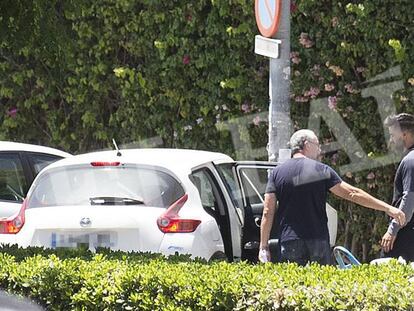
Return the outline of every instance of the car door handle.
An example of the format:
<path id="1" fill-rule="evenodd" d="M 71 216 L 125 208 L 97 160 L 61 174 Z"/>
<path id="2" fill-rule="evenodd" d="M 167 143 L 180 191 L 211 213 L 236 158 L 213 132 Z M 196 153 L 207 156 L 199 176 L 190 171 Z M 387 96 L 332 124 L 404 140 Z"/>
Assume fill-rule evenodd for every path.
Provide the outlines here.
<path id="1" fill-rule="evenodd" d="M 254 221 L 256 225 L 256 226 L 260 228 L 261 224 L 261 218 L 257 217 L 255 217 Z"/>

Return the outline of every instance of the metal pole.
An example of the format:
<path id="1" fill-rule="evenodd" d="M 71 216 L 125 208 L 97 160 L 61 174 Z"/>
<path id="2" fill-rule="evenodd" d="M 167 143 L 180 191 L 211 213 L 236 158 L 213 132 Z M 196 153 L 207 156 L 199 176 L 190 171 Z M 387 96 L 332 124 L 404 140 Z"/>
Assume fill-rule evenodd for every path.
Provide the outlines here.
<path id="1" fill-rule="evenodd" d="M 277 161 L 278 157 L 279 149 L 287 148 L 287 144 L 291 134 L 290 105 L 290 83 L 291 79 L 290 70 L 290 0 L 282 0 L 282 7 L 280 23 L 276 37 L 282 41 L 280 48 L 280 57 L 276 59 L 270 57 L 269 97 L 270 95 L 269 116 L 269 134 L 268 151 L 269 161 Z"/>

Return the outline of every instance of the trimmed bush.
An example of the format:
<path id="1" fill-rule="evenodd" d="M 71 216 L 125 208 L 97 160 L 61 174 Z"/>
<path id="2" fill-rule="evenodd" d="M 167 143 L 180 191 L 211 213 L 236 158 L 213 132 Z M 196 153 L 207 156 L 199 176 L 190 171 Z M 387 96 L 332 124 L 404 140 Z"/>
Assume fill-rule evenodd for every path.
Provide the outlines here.
<path id="1" fill-rule="evenodd" d="M 409 265 L 401 265 L 395 261 L 382 266 L 364 265 L 347 270 L 340 270 L 333 266 L 323 267 L 316 265 L 300 267 L 294 264 L 277 264 L 251 265 L 245 262 L 237 263 L 192 261 L 186 256 L 174 256 L 167 258 L 154 254 L 111 252 L 106 250 L 93 254 L 87 251 L 54 251 L 31 248 L 26 250 L 4 247 L 0 253 L 0 288 L 29 297 L 50 310 L 414 310 L 414 287 L 412 286 L 414 271 Z"/>

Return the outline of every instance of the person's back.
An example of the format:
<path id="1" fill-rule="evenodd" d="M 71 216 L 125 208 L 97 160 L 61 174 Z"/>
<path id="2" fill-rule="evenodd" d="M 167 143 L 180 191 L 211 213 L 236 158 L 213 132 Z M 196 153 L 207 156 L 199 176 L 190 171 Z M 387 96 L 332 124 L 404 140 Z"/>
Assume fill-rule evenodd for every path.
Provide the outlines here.
<path id="1" fill-rule="evenodd" d="M 329 234 L 327 224 L 327 218 L 325 206 L 328 192 L 330 188 L 340 181 L 331 168 L 324 164 L 308 158 L 302 157 L 298 158 L 293 158 L 275 168 L 270 177 L 273 178 L 275 189 L 268 188 L 266 192 L 275 192 L 279 202 L 279 208 L 276 214 L 276 222 L 278 225 L 279 238 L 281 242 L 299 239 L 329 239 Z"/>
<path id="2" fill-rule="evenodd" d="M 275 216 L 275 223 L 277 224 L 279 241 L 281 246 L 281 261 L 293 261 L 301 264 L 305 264 L 309 261 L 316 261 L 322 264 L 329 264 L 331 261 L 329 241 L 329 233 L 327 225 L 327 218 L 325 206 L 328 192 L 330 188 L 341 182 L 340 178 L 329 166 L 309 158 L 300 156 L 293 158 L 276 167 L 270 175 L 266 193 L 274 193 L 278 199 L 278 203 L 279 207 Z"/>

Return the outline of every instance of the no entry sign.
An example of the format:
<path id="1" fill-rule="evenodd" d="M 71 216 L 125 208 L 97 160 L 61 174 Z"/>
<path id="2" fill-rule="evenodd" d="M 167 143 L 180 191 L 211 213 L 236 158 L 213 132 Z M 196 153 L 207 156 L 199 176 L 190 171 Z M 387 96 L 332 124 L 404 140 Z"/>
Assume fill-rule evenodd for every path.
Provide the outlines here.
<path id="1" fill-rule="evenodd" d="M 262 36 L 270 38 L 274 36 L 278 30 L 281 8 L 281 0 L 255 0 L 255 12 L 256 22 L 260 32 Z"/>

